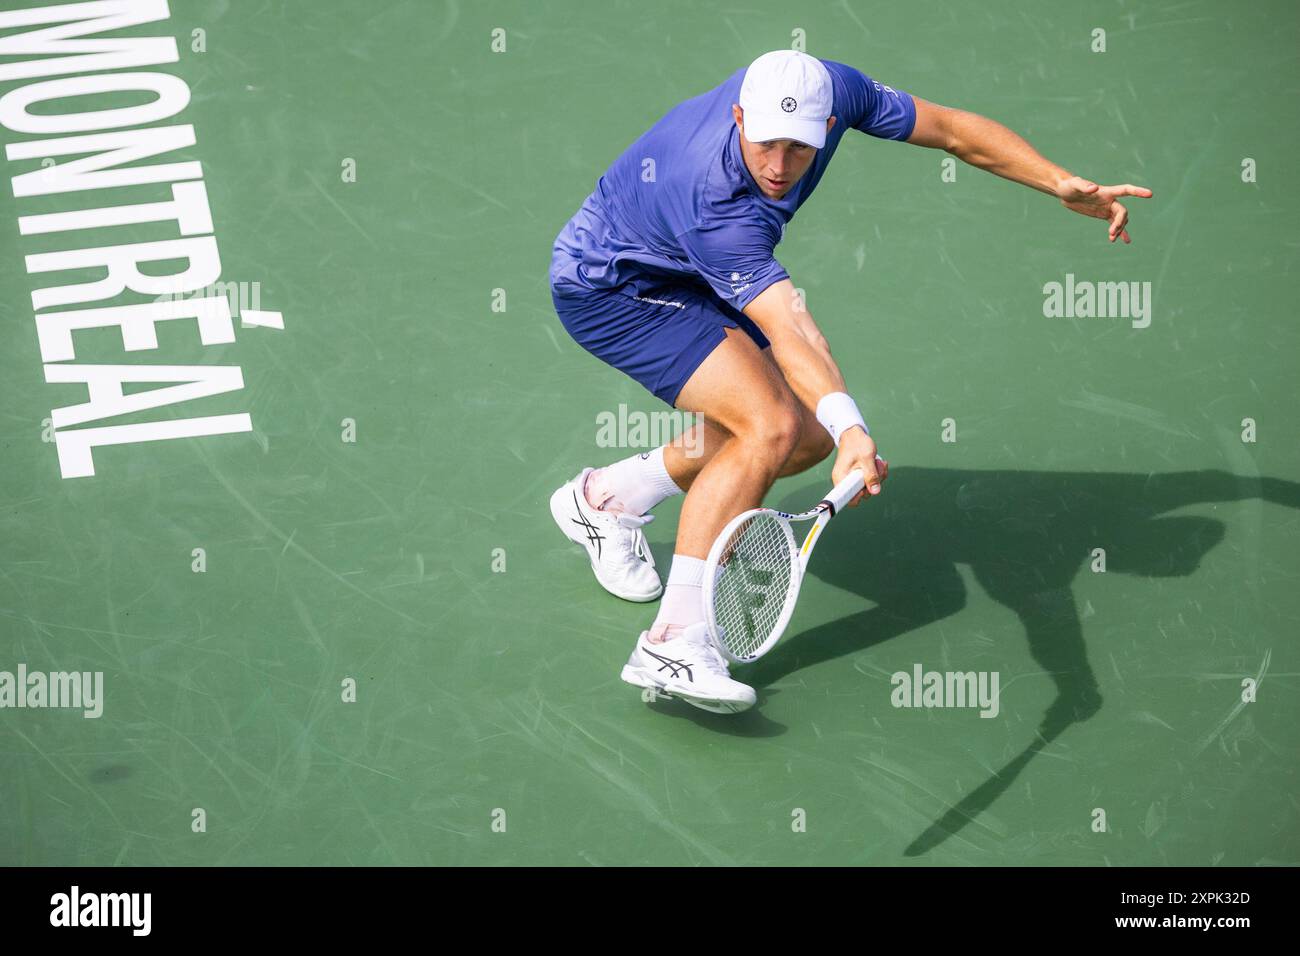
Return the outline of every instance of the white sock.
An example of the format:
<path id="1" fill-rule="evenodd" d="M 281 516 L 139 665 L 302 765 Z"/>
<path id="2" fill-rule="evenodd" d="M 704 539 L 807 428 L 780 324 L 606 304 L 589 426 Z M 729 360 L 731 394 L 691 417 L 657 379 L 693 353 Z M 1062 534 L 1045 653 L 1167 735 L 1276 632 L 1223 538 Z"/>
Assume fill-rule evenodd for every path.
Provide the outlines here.
<path id="1" fill-rule="evenodd" d="M 664 463 L 664 449 L 661 447 L 647 453 L 635 455 L 589 474 L 584 491 L 588 501 L 595 508 L 617 514 L 623 512 L 638 516 L 644 514 L 668 497 L 683 493 L 669 475 Z"/>
<path id="2" fill-rule="evenodd" d="M 660 643 L 678 635 L 686 627 L 703 621 L 702 585 L 705 562 L 701 559 L 675 553 L 656 619 L 650 630 L 649 640 L 653 643 Z"/>

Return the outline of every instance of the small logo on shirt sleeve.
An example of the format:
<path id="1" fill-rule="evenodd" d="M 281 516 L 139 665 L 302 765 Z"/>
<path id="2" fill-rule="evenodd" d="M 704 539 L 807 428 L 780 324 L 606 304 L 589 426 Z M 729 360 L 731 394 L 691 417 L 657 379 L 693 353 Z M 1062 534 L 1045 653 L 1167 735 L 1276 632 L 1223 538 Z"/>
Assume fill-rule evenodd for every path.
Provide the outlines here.
<path id="1" fill-rule="evenodd" d="M 730 273 L 730 284 L 733 294 L 738 294 L 749 288 L 754 275 L 753 271 L 742 274 L 734 271 Z"/>

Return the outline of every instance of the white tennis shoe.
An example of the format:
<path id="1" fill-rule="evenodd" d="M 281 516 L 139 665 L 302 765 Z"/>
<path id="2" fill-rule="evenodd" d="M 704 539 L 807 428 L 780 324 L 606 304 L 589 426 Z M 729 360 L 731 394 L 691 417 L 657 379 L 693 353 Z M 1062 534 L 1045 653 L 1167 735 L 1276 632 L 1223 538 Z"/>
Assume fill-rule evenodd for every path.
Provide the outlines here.
<path id="1" fill-rule="evenodd" d="M 698 708 L 721 714 L 739 713 L 755 705 L 756 695 L 752 687 L 731 678 L 727 664 L 710 639 L 705 623 L 699 623 L 685 628 L 680 635 L 662 643 L 653 644 L 648 641 L 649 631 L 642 633 L 632 654 L 622 670 L 621 677 L 627 683 L 644 688 L 652 688 L 673 697 L 678 697 Z"/>
<path id="2" fill-rule="evenodd" d="M 635 516 L 624 513 L 617 516 L 592 507 L 584 495 L 585 482 L 592 468 L 584 468 L 580 474 L 556 490 L 549 501 L 552 515 L 563 534 L 587 552 L 596 579 L 610 593 L 631 602 L 650 602 L 662 596 L 663 586 L 655 569 L 653 554 L 641 529 L 653 519 L 652 515 Z"/>

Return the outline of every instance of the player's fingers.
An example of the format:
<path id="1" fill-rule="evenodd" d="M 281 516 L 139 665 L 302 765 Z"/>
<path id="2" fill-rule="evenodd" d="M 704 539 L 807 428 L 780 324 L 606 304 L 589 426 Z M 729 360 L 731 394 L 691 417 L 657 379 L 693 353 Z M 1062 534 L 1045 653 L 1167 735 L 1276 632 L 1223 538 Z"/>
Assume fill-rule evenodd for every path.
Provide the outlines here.
<path id="1" fill-rule="evenodd" d="M 1124 192 L 1122 194 L 1143 198 L 1152 198 L 1153 192 L 1148 188 L 1129 184 L 1125 184 L 1119 188 Z"/>
<path id="2" fill-rule="evenodd" d="M 1116 202 L 1112 204 L 1113 210 L 1110 220 L 1109 233 L 1112 243 L 1123 230 L 1126 224 L 1128 216 L 1127 211 L 1122 204 Z"/>
<path id="3" fill-rule="evenodd" d="M 872 495 L 876 495 L 880 493 L 881 489 L 881 480 L 874 464 L 864 464 L 863 471 L 865 490 Z"/>
<path id="4" fill-rule="evenodd" d="M 1131 244 L 1131 240 L 1127 229 L 1121 232 L 1121 238 L 1125 244 Z"/>

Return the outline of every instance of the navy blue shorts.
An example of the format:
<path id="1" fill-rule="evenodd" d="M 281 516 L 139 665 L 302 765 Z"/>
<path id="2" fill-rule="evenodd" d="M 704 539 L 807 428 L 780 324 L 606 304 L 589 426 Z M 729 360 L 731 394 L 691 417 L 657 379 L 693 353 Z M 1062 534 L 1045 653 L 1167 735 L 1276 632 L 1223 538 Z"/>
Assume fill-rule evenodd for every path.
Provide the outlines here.
<path id="1" fill-rule="evenodd" d="M 768 348 L 769 341 L 753 321 L 705 287 L 670 281 L 659 284 L 642 280 L 611 289 L 588 290 L 567 284 L 552 287 L 552 298 L 561 322 L 574 340 L 593 355 L 630 376 L 663 401 L 675 407 L 677 397 L 695 370 L 726 337 L 725 327 L 741 328 L 761 348 Z"/>

